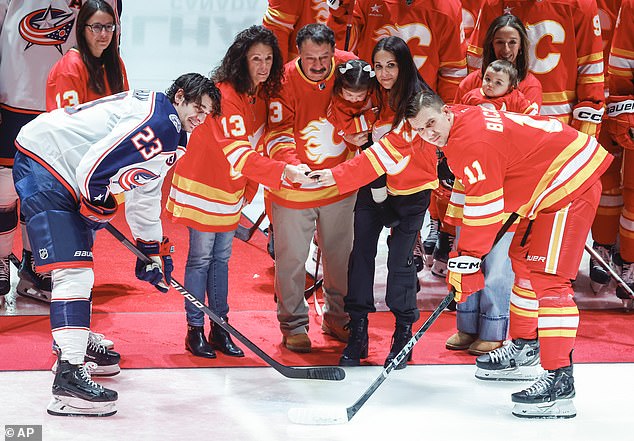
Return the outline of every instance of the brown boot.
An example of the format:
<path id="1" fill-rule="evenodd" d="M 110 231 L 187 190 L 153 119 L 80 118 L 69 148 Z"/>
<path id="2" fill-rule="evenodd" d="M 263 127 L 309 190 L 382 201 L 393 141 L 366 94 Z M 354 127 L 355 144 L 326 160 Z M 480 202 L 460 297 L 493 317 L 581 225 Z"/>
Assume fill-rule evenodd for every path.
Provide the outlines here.
<path id="1" fill-rule="evenodd" d="M 301 333 L 297 334 L 284 336 L 282 342 L 286 348 L 294 352 L 303 353 L 309 353 L 311 350 L 311 341 L 306 333 Z"/>
<path id="2" fill-rule="evenodd" d="M 459 331 L 452 335 L 446 342 L 446 349 L 451 350 L 464 350 L 469 348 L 471 344 L 477 340 L 477 335 L 466 333 Z"/>
<path id="3" fill-rule="evenodd" d="M 478 338 L 469 346 L 468 351 L 469 354 L 477 356 L 483 355 L 498 348 L 502 346 L 503 342 L 499 341 L 490 341 L 482 340 Z"/>

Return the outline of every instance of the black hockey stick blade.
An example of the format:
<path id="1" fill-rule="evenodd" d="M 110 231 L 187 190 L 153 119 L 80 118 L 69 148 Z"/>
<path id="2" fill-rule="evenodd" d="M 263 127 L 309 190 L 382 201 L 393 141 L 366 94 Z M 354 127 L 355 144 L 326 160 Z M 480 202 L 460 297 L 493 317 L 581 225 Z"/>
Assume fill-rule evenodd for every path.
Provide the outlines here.
<path id="1" fill-rule="evenodd" d="M 387 378 L 390 373 L 400 362 L 406 358 L 413 348 L 416 343 L 437 319 L 454 297 L 454 292 L 449 292 L 420 328 L 391 362 L 381 373 L 359 399 L 352 405 L 346 408 L 339 408 L 335 406 L 329 407 L 301 408 L 291 408 L 288 412 L 288 417 L 290 421 L 297 424 L 314 425 L 327 425 L 342 424 L 351 420 L 365 403 L 374 393 L 378 388 Z"/>
<path id="2" fill-rule="evenodd" d="M 250 240 L 255 232 L 263 221 L 266 216 L 266 212 L 262 212 L 256 221 L 252 226 L 253 227 L 248 228 L 242 225 L 238 225 L 235 233 L 235 237 L 241 240 L 246 242 Z"/>
<path id="3" fill-rule="evenodd" d="M 274 369 L 287 378 L 324 380 L 339 381 L 345 379 L 345 371 L 339 367 L 310 367 L 304 368 L 288 366 L 282 364 L 272 358 L 221 317 L 216 314 L 199 301 L 178 282 L 172 278 L 171 285 L 192 304 L 207 315 L 214 323 L 218 325 L 238 340 Z M 151 263 L 151 259 L 142 252 L 122 233 L 111 224 L 106 224 L 106 229 L 138 258 L 147 263 Z"/>

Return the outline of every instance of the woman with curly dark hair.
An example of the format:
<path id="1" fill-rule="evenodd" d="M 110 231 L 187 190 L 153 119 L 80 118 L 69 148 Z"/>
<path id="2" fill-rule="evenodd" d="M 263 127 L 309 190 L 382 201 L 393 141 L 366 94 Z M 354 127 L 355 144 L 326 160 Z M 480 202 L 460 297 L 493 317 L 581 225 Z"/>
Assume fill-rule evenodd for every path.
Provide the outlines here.
<path id="1" fill-rule="evenodd" d="M 254 196 L 257 190 L 258 182 L 276 190 L 284 179 L 301 183 L 311 182 L 303 172 L 310 170 L 304 165 L 290 165 L 261 156 L 261 137 L 265 130 L 268 119 L 269 100 L 279 92 L 283 73 L 283 62 L 276 38 L 273 33 L 262 26 L 252 26 L 238 34 L 219 65 L 213 72 L 212 77 L 222 94 L 220 114 L 209 118 L 193 132 L 187 147 L 187 154 L 177 164 L 167 205 L 167 209 L 173 221 L 186 225 L 190 234 L 190 246 L 185 271 L 184 287 L 203 303 L 206 294 L 211 311 L 226 319 L 229 309 L 227 300 L 228 290 L 228 263 L 232 250 L 232 242 L 242 209 Z M 185 306 L 188 328 L 185 346 L 193 355 L 208 358 L 216 358 L 215 349 L 229 356 L 242 357 L 244 352 L 236 346 L 226 331 L 212 323 L 208 341 L 204 334 L 204 314 L 187 302 Z"/>

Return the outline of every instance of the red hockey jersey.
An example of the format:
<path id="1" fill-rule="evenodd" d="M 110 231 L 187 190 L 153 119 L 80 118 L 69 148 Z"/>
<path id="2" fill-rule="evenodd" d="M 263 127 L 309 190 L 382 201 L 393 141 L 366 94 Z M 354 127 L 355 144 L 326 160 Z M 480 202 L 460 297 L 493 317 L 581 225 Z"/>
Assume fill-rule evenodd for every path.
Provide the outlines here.
<path id="1" fill-rule="evenodd" d="M 570 121 L 574 105 L 583 101 L 603 104 L 604 94 L 603 58 L 601 32 L 596 0 L 550 0 L 546 1 L 524 0 L 486 0 L 473 33 L 467 55 L 470 70 L 480 69 L 482 58 L 482 46 L 488 26 L 497 17 L 505 13 L 513 14 L 520 18 L 526 26 L 530 42 L 530 70 L 542 84 L 543 91 L 542 114 L 557 117 L 566 123 Z"/>
<path id="2" fill-rule="evenodd" d="M 460 0 L 415 0 L 408 6 L 404 0 L 357 0 L 354 7 L 353 24 L 351 32 L 350 49 L 365 61 L 371 62 L 371 55 L 374 47 L 380 39 L 390 36 L 398 36 L 407 43 L 421 75 L 430 87 L 449 103 L 453 100 L 457 86 L 467 73 L 465 56 L 466 44 L 463 31 Z M 328 24 L 334 29 L 338 36 L 344 35 L 347 20 L 340 8 L 331 12 Z"/>
<path id="3" fill-rule="evenodd" d="M 478 16 L 481 7 L 485 0 L 462 0 L 462 19 L 465 38 L 468 42 L 475 26 Z"/>
<path id="4" fill-rule="evenodd" d="M 187 154 L 177 163 L 166 208 L 172 221 L 186 225 L 201 231 L 218 232 L 236 230 L 244 202 L 252 199 L 257 189 L 257 181 L 278 189 L 285 164 L 264 157 L 256 151 L 264 131 L 266 120 L 266 101 L 260 98 L 237 93 L 230 84 L 217 83 L 222 95 L 221 105 L 222 115 L 216 117 L 208 116 L 203 123 L 193 131 L 187 146 Z"/>
<path id="5" fill-rule="evenodd" d="M 347 101 L 337 94 L 333 94 L 332 100 L 327 113 L 327 118 L 340 136 L 347 135 L 371 130 L 373 125 L 377 118 L 376 111 L 372 106 L 372 101 L 370 97 L 365 100 L 354 103 Z"/>
<path id="6" fill-rule="evenodd" d="M 506 213 L 516 212 L 522 217 L 532 219 L 542 210 L 563 207 L 595 183 L 613 159 L 594 138 L 573 129 L 557 119 L 541 116 L 531 116 L 467 106 L 454 106 L 452 110 L 455 116 L 447 145 L 443 148 L 449 166 L 465 189 L 463 220 L 461 239 L 458 244 L 458 252 L 480 258 L 489 251 Z"/>
<path id="7" fill-rule="evenodd" d="M 326 0 L 269 0 L 267 9 L 263 19 L 263 25 L 275 33 L 285 62 L 292 60 L 298 56 L 297 50 L 296 41 L 297 32 L 305 25 L 313 23 L 326 23 L 329 15 L 328 6 Z"/>
<path id="8" fill-rule="evenodd" d="M 630 96 L 630 99 L 634 99 L 634 0 L 623 0 L 618 19 L 614 32 L 609 60 L 609 88 L 611 96 Z"/>
<path id="9" fill-rule="evenodd" d="M 612 38 L 622 0 L 597 0 L 598 12 L 600 21 L 603 45 L 604 70 L 606 91 L 608 84 L 608 62 Z"/>
<path id="10" fill-rule="evenodd" d="M 541 84 L 534 75 L 528 73 L 525 79 L 518 84 L 518 90 L 530 101 L 537 104 L 538 107 L 541 107 L 542 101 L 542 88 Z M 470 91 L 482 86 L 482 74 L 480 70 L 470 73 L 459 85 L 454 102 L 457 103 L 462 103 L 463 96 Z"/>
<path id="11" fill-rule="evenodd" d="M 332 61 L 331 71 L 324 80 L 315 82 L 307 78 L 302 72 L 297 59 L 285 65 L 285 77 L 279 98 L 272 100 L 269 109 L 270 130 L 266 140 L 266 153 L 272 158 L 291 164 L 305 163 L 313 170 L 331 168 L 352 157 L 354 153 L 327 119 L 327 110 L 331 100 L 334 81 L 334 68 L 340 63 L 356 58 L 352 53 L 336 50 Z M 340 200 L 349 195 L 339 195 L 335 186 L 322 187 L 315 183 L 305 184 L 300 186 L 283 183 L 279 190 L 272 190 L 268 195 L 270 200 L 286 207 L 302 209 L 326 205 Z"/>
<path id="12" fill-rule="evenodd" d="M 461 104 L 470 105 L 479 105 L 486 108 L 533 115 L 539 114 L 539 108 L 536 103 L 529 101 L 518 89 L 514 89 L 509 93 L 501 97 L 494 98 L 490 98 L 484 95 L 481 88 L 476 88 L 466 94 L 462 97 Z"/>
<path id="13" fill-rule="evenodd" d="M 73 47 L 54 65 L 49 73 L 46 85 L 46 110 L 50 111 L 57 108 L 61 108 L 73 106 L 113 94 L 111 90 L 104 71 L 104 82 L 106 89 L 105 94 L 99 94 L 94 91 L 88 86 L 89 74 L 79 52 Z M 124 90 L 129 90 L 129 88 L 125 66 L 120 58 L 120 64 L 122 69 Z"/>

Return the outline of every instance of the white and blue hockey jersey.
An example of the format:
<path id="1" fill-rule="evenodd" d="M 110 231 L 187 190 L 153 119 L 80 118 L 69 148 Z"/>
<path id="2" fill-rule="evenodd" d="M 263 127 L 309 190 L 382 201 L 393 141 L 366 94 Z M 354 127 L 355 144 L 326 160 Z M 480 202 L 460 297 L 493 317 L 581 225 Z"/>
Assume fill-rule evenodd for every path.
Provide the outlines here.
<path id="1" fill-rule="evenodd" d="M 120 93 L 73 107 L 55 110 L 41 115 L 23 127 L 16 139 L 17 148 L 49 170 L 78 200 L 80 195 L 97 205 L 110 194 L 126 193 L 126 218 L 135 238 L 141 234 L 145 240 L 162 240 L 162 230 L 159 218 L 160 214 L 161 184 L 168 171 L 185 152 L 186 139 L 177 111 L 164 94 L 141 90 Z"/>

